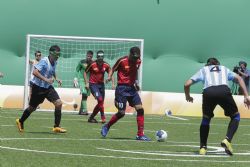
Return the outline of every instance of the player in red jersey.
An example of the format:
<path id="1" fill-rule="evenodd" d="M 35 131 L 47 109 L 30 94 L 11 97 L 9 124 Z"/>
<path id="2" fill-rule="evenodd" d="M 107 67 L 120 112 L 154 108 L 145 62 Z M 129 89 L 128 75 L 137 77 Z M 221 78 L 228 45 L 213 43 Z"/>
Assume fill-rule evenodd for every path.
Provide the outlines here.
<path id="1" fill-rule="evenodd" d="M 111 70 L 110 65 L 104 61 L 103 62 L 104 56 L 104 52 L 100 50 L 100 51 L 97 52 L 97 60 L 88 65 L 84 73 L 84 77 L 85 83 L 86 88 L 91 90 L 92 95 L 94 96 L 97 101 L 97 104 L 94 109 L 88 120 L 88 122 L 93 123 L 98 123 L 98 122 L 95 118 L 95 117 L 100 110 L 102 123 L 105 123 L 106 121 L 105 115 L 104 112 L 104 102 L 105 94 L 104 75 L 106 71 L 110 76 Z M 87 75 L 88 71 L 90 75 L 89 78 L 89 82 L 87 76 Z"/>
<path id="2" fill-rule="evenodd" d="M 136 138 L 136 140 L 149 141 L 151 140 L 148 137 L 144 135 L 144 108 L 143 110 L 141 99 L 137 91 L 139 90 L 138 81 L 137 82 L 138 70 L 139 68 L 141 63 L 140 54 L 140 49 L 137 47 L 131 47 L 129 56 L 125 56 L 119 59 L 118 60 L 113 67 L 111 72 L 107 80 L 110 81 L 114 72 L 117 71 L 118 84 L 117 85 L 115 93 L 115 105 L 118 109 L 118 112 L 114 115 L 112 117 L 109 122 L 102 127 L 101 134 L 105 138 L 111 126 L 114 124 L 125 115 L 126 106 L 127 100 L 129 103 L 129 105 L 135 108 L 137 112 L 137 124 L 138 130 Z"/>

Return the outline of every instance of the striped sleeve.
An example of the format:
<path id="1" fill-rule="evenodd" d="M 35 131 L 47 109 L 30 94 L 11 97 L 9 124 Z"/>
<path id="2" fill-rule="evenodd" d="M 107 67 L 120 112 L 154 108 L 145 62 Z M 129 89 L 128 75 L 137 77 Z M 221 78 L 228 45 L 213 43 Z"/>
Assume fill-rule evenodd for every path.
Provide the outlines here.
<path id="1" fill-rule="evenodd" d="M 204 70 L 202 69 L 200 69 L 197 73 L 193 75 L 190 79 L 195 83 L 199 82 L 204 80 L 204 76 L 202 71 Z"/>

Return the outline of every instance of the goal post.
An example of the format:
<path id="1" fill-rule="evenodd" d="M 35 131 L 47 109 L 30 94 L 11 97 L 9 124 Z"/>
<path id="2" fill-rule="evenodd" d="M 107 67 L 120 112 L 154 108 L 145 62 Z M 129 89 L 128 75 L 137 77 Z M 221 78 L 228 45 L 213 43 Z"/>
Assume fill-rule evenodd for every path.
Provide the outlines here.
<path id="1" fill-rule="evenodd" d="M 94 53 L 93 58 L 94 61 L 96 58 L 96 53 L 99 49 L 104 51 L 104 60 L 112 67 L 117 60 L 121 57 L 129 54 L 129 48 L 136 46 L 141 49 L 141 66 L 139 70 L 139 74 L 138 78 L 140 87 L 142 87 L 142 72 L 144 43 L 143 39 L 114 38 L 85 37 L 73 36 L 62 36 L 44 35 L 40 35 L 28 34 L 26 41 L 26 62 L 24 94 L 24 103 L 23 108 L 26 108 L 28 106 L 29 96 L 29 84 L 31 73 L 31 67 L 28 60 L 34 59 L 34 54 L 37 50 L 41 51 L 43 57 L 48 56 L 50 46 L 54 45 L 58 45 L 61 49 L 61 55 L 58 61 L 56 72 L 58 78 L 62 80 L 62 87 L 58 88 L 56 81 L 53 85 L 56 89 L 80 89 L 78 88 L 73 88 L 73 80 L 75 76 L 76 71 L 76 67 L 79 61 L 86 58 L 86 52 L 91 49 Z M 105 85 L 106 90 L 112 90 L 111 83 Z M 62 97 L 59 91 L 59 95 L 62 99 Z M 114 74 L 114 75 L 116 79 L 116 74 Z M 107 77 L 107 74 L 104 75 Z"/>

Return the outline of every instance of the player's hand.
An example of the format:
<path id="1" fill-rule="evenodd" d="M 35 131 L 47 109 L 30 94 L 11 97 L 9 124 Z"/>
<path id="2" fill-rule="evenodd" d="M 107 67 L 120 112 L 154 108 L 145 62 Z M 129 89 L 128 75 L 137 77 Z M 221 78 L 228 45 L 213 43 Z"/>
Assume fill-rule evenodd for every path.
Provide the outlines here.
<path id="1" fill-rule="evenodd" d="M 137 91 L 140 91 L 140 86 L 136 83 L 135 82 L 134 86 Z"/>
<path id="2" fill-rule="evenodd" d="M 74 86 L 75 88 L 79 86 L 78 83 L 78 79 L 76 78 L 74 78 L 74 82 L 73 80 Z"/>
<path id="3" fill-rule="evenodd" d="M 86 89 L 89 90 L 89 83 L 86 83 L 85 86 Z"/>
<path id="4" fill-rule="evenodd" d="M 109 77 L 105 80 L 105 83 L 107 83 L 111 81 L 112 79 L 113 78 Z"/>
<path id="5" fill-rule="evenodd" d="M 250 101 L 249 97 L 245 97 L 244 100 L 245 108 L 246 106 L 249 110 L 250 105 Z"/>
<path id="6" fill-rule="evenodd" d="M 189 96 L 187 98 L 186 96 L 186 101 L 189 102 L 193 103 L 193 97 Z"/>
<path id="7" fill-rule="evenodd" d="M 46 82 L 50 84 L 53 84 L 54 80 L 53 78 L 48 78 L 50 79 L 46 79 Z"/>
<path id="8" fill-rule="evenodd" d="M 58 82 L 59 86 L 62 86 L 62 80 L 57 79 L 56 81 Z"/>

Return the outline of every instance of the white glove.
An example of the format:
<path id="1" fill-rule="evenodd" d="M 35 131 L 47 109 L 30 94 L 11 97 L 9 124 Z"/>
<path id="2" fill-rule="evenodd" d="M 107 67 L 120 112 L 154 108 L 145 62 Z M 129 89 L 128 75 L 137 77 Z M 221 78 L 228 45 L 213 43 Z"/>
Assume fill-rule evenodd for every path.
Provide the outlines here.
<path id="1" fill-rule="evenodd" d="M 74 81 L 74 86 L 75 88 L 79 86 L 78 84 L 78 80 L 75 76 L 73 83 Z"/>

